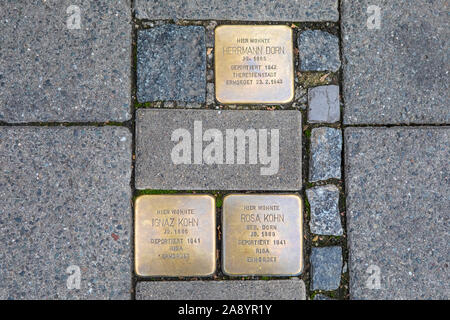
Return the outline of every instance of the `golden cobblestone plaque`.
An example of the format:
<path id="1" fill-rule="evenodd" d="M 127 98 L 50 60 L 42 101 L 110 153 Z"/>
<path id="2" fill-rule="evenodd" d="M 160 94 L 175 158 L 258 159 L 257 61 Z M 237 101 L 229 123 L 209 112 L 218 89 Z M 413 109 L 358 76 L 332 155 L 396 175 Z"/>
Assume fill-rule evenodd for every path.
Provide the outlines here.
<path id="1" fill-rule="evenodd" d="M 285 104 L 293 100 L 294 94 L 294 72 L 293 39 L 292 29 L 287 26 L 279 25 L 228 25 L 217 27 L 215 31 L 215 71 L 216 83 L 215 88 L 217 100 L 221 103 L 228 104 Z"/>
<path id="2" fill-rule="evenodd" d="M 138 276 L 165 276 L 169 277 L 188 276 L 207 276 L 215 273 L 216 261 L 216 232 L 215 201 L 214 197 L 207 195 L 145 195 L 137 198 L 135 205 L 135 271 Z"/>
<path id="3" fill-rule="evenodd" d="M 225 274 L 232 276 L 254 275 L 287 276 L 292 276 L 300 274 L 303 268 L 303 217 L 302 201 L 300 197 L 294 194 L 290 195 L 264 194 L 235 194 L 225 197 L 223 205 L 223 234 L 222 267 Z"/>

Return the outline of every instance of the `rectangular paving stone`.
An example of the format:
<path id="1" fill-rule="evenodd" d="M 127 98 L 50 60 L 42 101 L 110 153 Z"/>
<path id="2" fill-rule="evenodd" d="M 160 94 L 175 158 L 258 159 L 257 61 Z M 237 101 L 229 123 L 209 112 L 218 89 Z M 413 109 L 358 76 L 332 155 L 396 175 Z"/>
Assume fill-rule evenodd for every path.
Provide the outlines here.
<path id="1" fill-rule="evenodd" d="M 205 29 L 201 26 L 162 25 L 154 28 L 138 31 L 137 52 L 137 98 L 139 102 L 159 101 L 164 100 L 201 103 L 205 102 L 206 90 L 206 60 Z"/>
<path id="2" fill-rule="evenodd" d="M 344 124 L 450 124 L 450 115 L 449 108 L 450 94 L 448 77 L 449 63 L 449 44 L 450 30 L 448 26 L 448 1 L 444 0 L 429 1 L 425 0 L 413 1 L 405 1 L 385 0 L 381 1 L 363 0 L 344 0 L 342 4 L 342 20 L 344 68 L 343 92 L 345 100 Z"/>
<path id="3" fill-rule="evenodd" d="M 310 205 L 310 231 L 315 234 L 322 235 L 342 236 L 343 232 L 339 207 L 339 189 L 333 185 L 327 185 L 311 188 L 306 190 L 306 194 Z"/>
<path id="4" fill-rule="evenodd" d="M 309 175 L 309 181 L 314 182 L 331 179 L 341 179 L 341 163 L 342 141 L 342 134 L 340 129 L 325 127 L 318 128 L 313 128 L 311 132 L 311 137 Z"/>
<path id="5" fill-rule="evenodd" d="M 131 9 L 129 0 L 110 1 L 106 0 L 54 0 L 42 1 L 38 0 L 26 1 L 5 0 L 0 2 L 0 82 L 0 122 L 18 123 L 29 122 L 90 122 L 125 121 L 130 119 L 131 65 Z"/>
<path id="6" fill-rule="evenodd" d="M 345 129 L 346 159 L 346 169 L 347 215 L 349 250 L 350 294 L 352 299 L 449 299 L 449 253 L 450 171 L 450 127 L 409 127 L 407 128 L 349 128 Z"/>
<path id="7" fill-rule="evenodd" d="M 131 190 L 130 186 L 131 170 L 131 134 L 126 128 L 112 127 L 95 128 L 91 127 L 1 127 L 0 132 L 0 299 L 129 299 L 131 287 Z M 77 274 L 80 280 L 77 290 Z"/>
<path id="8" fill-rule="evenodd" d="M 306 291 L 304 282 L 299 279 L 291 279 L 287 280 L 255 280 L 243 281 L 239 280 L 233 281 L 162 281 L 138 282 L 136 288 L 136 299 L 139 300 L 306 300 Z"/>
<path id="9" fill-rule="evenodd" d="M 292 110 L 276 111 L 236 110 L 161 110 L 139 109 L 137 113 L 136 134 L 136 171 L 135 180 L 137 189 L 190 190 L 298 190 L 302 189 L 301 168 L 301 112 Z"/>
<path id="10" fill-rule="evenodd" d="M 311 250 L 311 290 L 321 290 L 330 291 L 338 289 L 341 281 L 341 275 L 343 262 L 342 253 L 342 248 L 338 246 L 330 246 L 328 247 L 313 247 Z"/>
<path id="11" fill-rule="evenodd" d="M 225 197 L 223 201 L 222 228 L 222 269 L 225 274 L 232 276 L 255 275 L 288 276 L 299 275 L 303 269 L 303 206 L 301 198 L 295 194 L 278 195 L 274 194 L 230 194 Z"/>
<path id="12" fill-rule="evenodd" d="M 168 276 L 172 277 L 179 276 L 208 276 L 213 274 L 216 268 L 216 225 L 215 198 L 210 195 L 169 195 L 160 194 L 156 195 L 144 195 L 137 198 L 135 202 L 135 271 L 138 276 Z"/>
<path id="13" fill-rule="evenodd" d="M 200 0 L 196 1 L 188 0 L 169 0 L 165 1 L 153 0 L 136 0 L 135 5 L 136 17 L 139 19 L 152 19 L 150 20 L 165 19 L 210 20 L 233 20 L 256 21 L 338 21 L 339 17 L 338 6 L 338 0 L 286 0 L 282 1 L 262 0 L 249 0 L 245 1 L 231 0 L 226 1 L 218 0 Z"/>
<path id="14" fill-rule="evenodd" d="M 326 86 L 320 86 L 308 89 L 308 123 L 337 123 L 340 119 L 339 86 L 333 85 L 328 85 Z"/>

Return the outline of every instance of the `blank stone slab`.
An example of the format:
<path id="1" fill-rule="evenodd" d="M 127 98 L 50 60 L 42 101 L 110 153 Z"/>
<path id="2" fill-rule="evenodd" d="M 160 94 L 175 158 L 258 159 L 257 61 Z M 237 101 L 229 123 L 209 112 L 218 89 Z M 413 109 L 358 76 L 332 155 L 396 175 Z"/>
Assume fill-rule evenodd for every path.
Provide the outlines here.
<path id="1" fill-rule="evenodd" d="M 450 124 L 449 103 L 450 99 L 449 80 L 449 44 L 450 33 L 447 0 L 396 1 L 392 0 L 379 1 L 367 0 L 348 0 L 342 2 L 342 10 L 343 56 L 346 62 L 343 67 L 343 91 L 345 102 L 344 124 Z M 372 22 L 376 15 L 376 8 L 372 6 L 377 4 L 380 11 L 380 29 L 368 29 L 368 20 Z"/>
<path id="2" fill-rule="evenodd" d="M 337 72 L 341 66 L 340 58 L 339 41 L 338 37 L 329 33 L 318 30 L 308 30 L 301 33 L 298 38 L 298 42 L 300 63 L 299 67 L 301 71 L 328 71 Z"/>
<path id="3" fill-rule="evenodd" d="M 131 65 L 131 13 L 129 0 L 114 1 L 104 0 L 95 1 L 79 0 L 56 0 L 34 1 L 1 1 L 0 40 L 0 121 L 13 123 L 34 122 L 90 122 L 125 121 L 130 119 Z M 71 5 L 78 7 L 80 14 L 80 29 L 68 29 L 76 26 L 76 10 Z"/>
<path id="4" fill-rule="evenodd" d="M 110 127 L 97 128 L 79 127 L 1 127 L 0 133 L 0 299 L 129 299 L 131 287 L 131 191 L 130 187 L 131 169 L 131 134 L 126 128 Z M 71 266 L 78 267 L 81 275 L 80 289 L 68 289 L 67 283 L 74 283 L 68 278 L 76 269 L 67 269 Z"/>
<path id="5" fill-rule="evenodd" d="M 206 96 L 206 60 L 205 29 L 201 26 L 189 26 L 163 25 L 154 28 L 138 31 L 137 52 L 137 97 L 139 102 L 158 101 L 162 100 L 203 103 Z"/>
<path id="6" fill-rule="evenodd" d="M 309 178 L 310 182 L 332 179 L 341 179 L 341 162 L 342 140 L 342 134 L 340 129 L 324 127 L 312 129 L 311 136 L 310 159 Z"/>
<path id="7" fill-rule="evenodd" d="M 234 20 L 259 21 L 338 21 L 339 17 L 338 6 L 338 0 L 286 0 L 282 1 L 262 0 L 245 0 L 247 1 L 231 0 L 226 1 L 220 0 L 168 0 L 164 1 L 154 0 L 135 0 L 136 16 L 139 19 L 148 19 L 155 20 L 164 19 L 211 20 Z"/>
<path id="8" fill-rule="evenodd" d="M 309 107 L 308 112 L 308 123 L 337 123 L 340 119 L 339 86 L 335 85 L 329 85 L 327 86 L 321 86 L 312 88 L 308 90 L 308 103 Z"/>
<path id="9" fill-rule="evenodd" d="M 306 192 L 310 206 L 311 214 L 310 229 L 312 233 L 322 235 L 328 235 L 341 236 L 343 233 L 339 211 L 339 189 L 333 185 L 326 185 L 313 188 L 306 190 Z"/>
<path id="10" fill-rule="evenodd" d="M 302 189 L 301 168 L 301 112 L 292 110 L 274 111 L 240 110 L 161 110 L 139 109 L 137 112 L 136 139 L 136 171 L 135 180 L 137 189 L 179 190 L 298 190 Z M 252 143 L 247 139 L 243 147 L 236 148 L 242 144 L 234 137 L 236 133 L 243 138 L 245 133 L 250 134 Z"/>
<path id="11" fill-rule="evenodd" d="M 311 253 L 311 290 L 321 290 L 330 291 L 338 289 L 341 279 L 341 273 L 343 261 L 341 247 L 333 246 L 335 247 L 313 247 Z"/>
<path id="12" fill-rule="evenodd" d="M 449 273 L 448 268 L 449 262 L 450 163 L 450 127 L 409 127 L 405 128 L 350 128 L 345 130 L 346 148 L 346 169 L 347 215 L 349 246 L 350 295 L 352 299 L 441 299 L 446 300 L 450 299 Z M 380 276 L 380 286 L 377 290 L 376 273 Z"/>
<path id="13" fill-rule="evenodd" d="M 138 282 L 136 289 L 136 299 L 139 300 L 306 300 L 306 291 L 304 281 L 297 279 L 291 279 L 287 280 L 255 280 L 243 281 L 239 280 L 227 281 L 162 281 Z"/>

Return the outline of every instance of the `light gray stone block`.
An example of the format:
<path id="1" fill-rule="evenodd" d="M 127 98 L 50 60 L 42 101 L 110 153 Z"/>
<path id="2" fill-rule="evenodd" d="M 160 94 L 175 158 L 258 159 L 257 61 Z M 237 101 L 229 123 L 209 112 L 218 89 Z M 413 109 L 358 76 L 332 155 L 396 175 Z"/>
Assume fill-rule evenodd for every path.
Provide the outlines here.
<path id="1" fill-rule="evenodd" d="M 138 109 L 137 114 L 136 139 L 136 189 L 210 190 L 298 190 L 302 189 L 301 166 L 301 112 L 292 110 L 277 111 L 237 110 L 150 110 Z M 245 152 L 245 157 L 240 158 L 244 153 L 237 150 L 237 146 L 242 144 L 232 137 L 241 129 L 241 138 L 245 132 L 252 137 L 252 144 L 247 138 L 244 148 L 238 147 Z M 227 139 L 227 129 L 231 133 Z M 209 135 L 215 135 L 213 139 Z M 230 144 L 234 141 L 234 147 Z M 268 143 L 266 149 L 264 143 Z"/>
<path id="2" fill-rule="evenodd" d="M 254 280 L 242 281 L 238 280 L 230 281 L 160 281 L 138 282 L 136 290 L 136 299 L 139 300 L 306 300 L 306 291 L 304 281 L 297 279 L 291 279 L 287 280 Z"/>
<path id="3" fill-rule="evenodd" d="M 334 72 L 338 71 L 341 65 L 340 59 L 339 40 L 336 36 L 326 32 L 318 30 L 308 30 L 301 33 L 298 38 L 298 42 L 300 63 L 300 71 L 330 71 Z"/>
<path id="4" fill-rule="evenodd" d="M 322 186 L 316 187 L 306 190 L 306 192 L 311 212 L 310 229 L 312 233 L 322 235 L 328 235 L 341 236 L 343 233 L 339 211 L 339 189 L 333 185 Z"/>
<path id="5" fill-rule="evenodd" d="M 341 179 L 341 162 L 342 140 L 342 134 L 340 129 L 337 129 L 325 127 L 315 128 L 311 131 L 310 162 L 309 181 L 314 182 L 335 178 L 336 179 Z"/>
<path id="6" fill-rule="evenodd" d="M 321 86 L 308 89 L 308 123 L 335 123 L 340 121 L 340 113 L 339 90 L 339 86 L 335 85 L 330 85 L 326 86 Z"/>
<path id="7" fill-rule="evenodd" d="M 131 12 L 129 0 L 112 1 L 104 0 L 95 1 L 79 0 L 38 0 L 22 1 L 6 0 L 0 2 L 0 99 L 0 121 L 12 123 L 37 122 L 91 122 L 124 121 L 131 119 L 130 105 L 131 79 Z M 80 29 L 72 29 L 78 25 L 76 16 L 79 11 Z"/>
<path id="8" fill-rule="evenodd" d="M 1 127 L 0 132 L 0 299 L 131 299 L 131 249 L 130 238 L 132 221 L 131 208 L 131 135 L 128 129 L 116 127 Z M 67 286 L 77 269 L 80 273 L 80 288 Z"/>
<path id="9" fill-rule="evenodd" d="M 448 267 L 449 263 L 449 254 L 450 170 L 450 127 L 409 127 L 405 128 L 349 128 L 345 130 L 346 148 L 346 164 L 347 220 L 349 252 L 350 294 L 351 299 L 449 299 L 450 287 Z M 380 281 L 378 288 L 377 275 Z"/>

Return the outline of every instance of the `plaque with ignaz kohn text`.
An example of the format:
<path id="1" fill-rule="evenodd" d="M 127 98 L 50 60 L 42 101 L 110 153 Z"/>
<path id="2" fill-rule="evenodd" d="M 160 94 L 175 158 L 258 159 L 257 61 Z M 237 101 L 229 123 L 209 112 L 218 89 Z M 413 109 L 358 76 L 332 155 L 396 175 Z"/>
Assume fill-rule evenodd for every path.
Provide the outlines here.
<path id="1" fill-rule="evenodd" d="M 272 26 L 264 25 L 230 25 L 217 27 L 215 31 L 215 73 L 216 83 L 215 88 L 217 101 L 226 104 L 247 104 L 258 103 L 262 104 L 289 103 L 294 98 L 294 67 L 292 29 L 287 26 L 279 25 Z"/>
<path id="2" fill-rule="evenodd" d="M 207 276 L 215 273 L 216 259 L 216 234 L 215 199 L 208 195 L 145 195 L 137 198 L 135 204 L 135 271 L 138 276 L 165 276 L 169 277 L 190 276 Z"/>
<path id="3" fill-rule="evenodd" d="M 262 195 L 248 194 L 236 194 L 225 197 L 223 204 L 223 236 L 222 267 L 225 274 L 232 276 L 255 275 L 282 276 L 294 276 L 300 274 L 303 268 L 303 246 L 302 201 L 300 197 L 294 194 L 290 195 L 284 195 L 266 194 Z"/>

